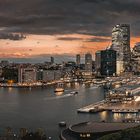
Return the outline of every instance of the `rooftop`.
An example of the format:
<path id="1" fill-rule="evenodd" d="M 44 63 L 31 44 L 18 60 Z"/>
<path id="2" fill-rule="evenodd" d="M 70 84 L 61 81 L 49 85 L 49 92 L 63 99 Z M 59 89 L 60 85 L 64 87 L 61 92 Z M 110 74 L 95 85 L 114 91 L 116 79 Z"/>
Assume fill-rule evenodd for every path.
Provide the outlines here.
<path id="1" fill-rule="evenodd" d="M 82 123 L 75 125 L 74 124 L 71 128 L 73 131 L 81 133 L 82 132 L 96 133 L 101 132 L 116 131 L 117 131 L 133 127 L 136 127 L 140 124 L 134 123 L 120 123 L 122 122 L 118 123 L 104 123 L 100 122 L 102 123 L 98 122 L 84 122 L 86 123 Z"/>

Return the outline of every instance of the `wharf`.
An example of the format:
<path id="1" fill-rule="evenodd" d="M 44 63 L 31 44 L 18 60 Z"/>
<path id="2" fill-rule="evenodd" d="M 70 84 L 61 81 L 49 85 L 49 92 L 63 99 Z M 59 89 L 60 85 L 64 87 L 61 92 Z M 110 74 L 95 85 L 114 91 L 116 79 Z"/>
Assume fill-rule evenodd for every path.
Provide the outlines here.
<path id="1" fill-rule="evenodd" d="M 120 110 L 120 113 L 129 113 L 127 112 L 132 113 L 134 113 L 136 109 L 139 113 L 140 109 L 140 101 L 136 102 L 137 101 L 133 101 L 130 103 L 109 103 L 104 100 L 103 100 L 99 102 L 97 102 L 97 103 L 86 106 L 76 110 L 78 111 L 76 112 L 81 113 L 96 113 L 104 111 L 112 111 L 113 113 L 113 110 Z M 119 111 L 118 112 L 119 114 Z"/>
<path id="2" fill-rule="evenodd" d="M 103 100 L 96 103 L 92 104 L 91 104 L 87 106 L 83 107 L 79 109 L 77 109 L 77 112 L 80 113 L 85 113 L 94 112 L 98 112 L 103 109 L 105 104 L 105 100 Z M 92 111 L 91 112 L 91 110 L 92 110 Z"/>

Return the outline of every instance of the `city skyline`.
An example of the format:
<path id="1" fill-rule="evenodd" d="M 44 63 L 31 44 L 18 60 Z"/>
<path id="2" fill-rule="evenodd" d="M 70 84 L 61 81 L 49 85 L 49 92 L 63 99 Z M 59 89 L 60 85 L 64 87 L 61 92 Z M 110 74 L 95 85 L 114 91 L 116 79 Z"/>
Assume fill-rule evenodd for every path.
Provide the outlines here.
<path id="1" fill-rule="evenodd" d="M 46 0 L 22 1 L 14 0 L 12 1 L 8 0 L 6 1 L 0 1 L 0 21 L 1 19 L 0 28 L 0 58 L 5 58 L 14 59 L 18 58 L 23 59 L 37 59 L 43 61 L 48 57 L 52 55 L 63 60 L 66 58 L 70 59 L 77 54 L 84 54 L 88 52 L 95 54 L 96 51 L 104 49 L 111 44 L 111 32 L 114 25 L 121 23 L 125 23 L 130 24 L 131 28 L 131 47 L 133 47 L 136 42 L 139 42 L 140 38 L 139 29 L 140 31 L 139 22 L 139 0 L 131 0 L 123 2 L 119 0 L 106 0 L 108 1 L 100 0 L 97 1 L 85 0 L 68 1 L 60 0 L 59 2 L 55 0 Z M 18 35 L 16 39 L 13 34 L 23 34 L 27 38 L 23 38 Z M 99 9 L 102 8 L 102 11 Z"/>

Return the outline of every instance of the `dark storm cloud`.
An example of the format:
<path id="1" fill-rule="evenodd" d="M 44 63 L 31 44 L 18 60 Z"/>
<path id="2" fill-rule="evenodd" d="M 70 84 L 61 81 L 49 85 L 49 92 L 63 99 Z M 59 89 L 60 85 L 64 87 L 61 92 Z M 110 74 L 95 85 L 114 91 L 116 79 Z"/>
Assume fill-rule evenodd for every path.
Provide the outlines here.
<path id="1" fill-rule="evenodd" d="M 94 35 L 99 36 L 111 36 L 111 30 L 114 25 L 118 23 L 127 23 L 131 24 L 133 30 L 132 34 L 136 36 L 139 35 L 140 26 L 139 25 L 140 21 L 139 17 L 140 13 L 139 7 L 140 7 L 140 0 L 123 0 L 125 1 L 119 0 L 27 0 L 0 0 L 0 27 L 6 27 L 5 32 L 7 29 L 11 32 L 18 32 L 38 34 L 64 34 L 77 33 Z"/>
<path id="2" fill-rule="evenodd" d="M 18 40 L 22 40 L 26 38 L 23 34 L 19 34 L 5 33 L 0 33 L 0 39 L 6 39 L 18 41 Z"/>
<path id="3" fill-rule="evenodd" d="M 97 37 L 95 38 L 85 40 L 85 42 L 101 42 L 110 41 L 112 39 L 102 38 Z"/>

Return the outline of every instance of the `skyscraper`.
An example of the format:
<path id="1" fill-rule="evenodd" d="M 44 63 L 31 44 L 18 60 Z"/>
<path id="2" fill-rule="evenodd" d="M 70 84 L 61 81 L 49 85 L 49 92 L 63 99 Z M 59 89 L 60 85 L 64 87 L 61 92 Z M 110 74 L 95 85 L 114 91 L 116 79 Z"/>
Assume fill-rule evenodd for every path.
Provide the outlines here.
<path id="1" fill-rule="evenodd" d="M 124 71 L 127 71 L 127 68 L 130 61 L 131 54 L 130 47 L 130 25 L 128 24 L 119 24 L 115 26 L 112 31 L 112 44 L 111 48 L 117 52 L 117 72 L 118 74 Z"/>
<path id="2" fill-rule="evenodd" d="M 85 54 L 85 70 L 88 71 L 92 72 L 92 55 L 90 53 L 86 53 L 88 54 Z"/>
<path id="3" fill-rule="evenodd" d="M 111 50 L 105 50 L 101 51 L 101 75 L 112 76 L 115 74 L 116 74 L 116 51 L 109 49 Z"/>
<path id="4" fill-rule="evenodd" d="M 51 57 L 51 64 L 54 64 L 54 57 Z"/>
<path id="5" fill-rule="evenodd" d="M 95 60 L 96 64 L 96 69 L 97 75 L 101 75 L 112 76 L 115 74 L 116 74 L 116 51 L 109 49 L 105 50 L 98 51 L 96 52 L 96 56 Z"/>
<path id="6" fill-rule="evenodd" d="M 81 59 L 80 54 L 77 54 L 76 57 L 76 65 L 79 66 L 80 65 L 80 61 Z"/>
<path id="7" fill-rule="evenodd" d="M 97 51 L 95 54 L 95 67 L 97 74 L 99 72 L 100 74 L 101 64 L 101 51 Z"/>

